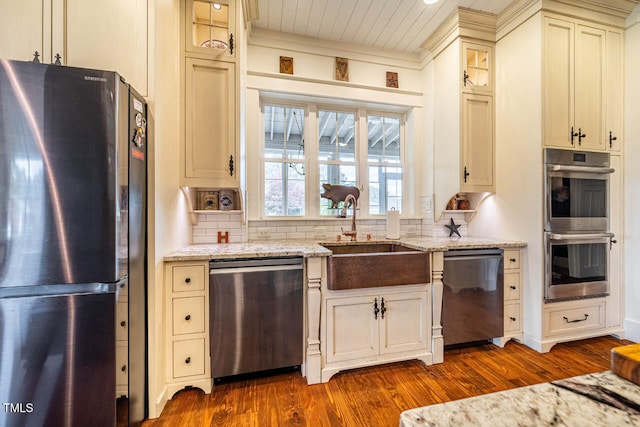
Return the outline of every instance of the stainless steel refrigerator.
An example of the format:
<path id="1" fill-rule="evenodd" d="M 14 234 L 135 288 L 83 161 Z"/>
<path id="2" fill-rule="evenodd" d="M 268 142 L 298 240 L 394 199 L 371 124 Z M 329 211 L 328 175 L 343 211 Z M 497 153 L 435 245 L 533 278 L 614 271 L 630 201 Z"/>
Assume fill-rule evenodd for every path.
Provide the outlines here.
<path id="1" fill-rule="evenodd" d="M 117 73 L 35 63 L 0 60 L 0 426 L 112 426 L 116 425 L 115 362 L 115 309 L 117 292 L 128 291 L 128 368 L 129 373 L 128 424 L 138 424 L 146 415 L 146 279 L 145 275 L 147 134 L 145 101 Z"/>

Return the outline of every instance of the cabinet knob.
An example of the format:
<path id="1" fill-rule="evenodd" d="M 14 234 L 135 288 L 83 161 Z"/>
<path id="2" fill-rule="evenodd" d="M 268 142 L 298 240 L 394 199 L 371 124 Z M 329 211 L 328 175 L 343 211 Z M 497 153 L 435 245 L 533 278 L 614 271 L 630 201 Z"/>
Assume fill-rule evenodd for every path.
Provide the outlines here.
<path id="1" fill-rule="evenodd" d="M 514 317 L 510 317 L 511 322 L 512 321 L 516 321 L 516 318 Z"/>
<path id="2" fill-rule="evenodd" d="M 510 289 L 515 290 L 516 290 L 516 286 L 514 285 L 510 285 Z"/>
<path id="3" fill-rule="evenodd" d="M 188 276 L 185 280 L 185 283 L 190 283 L 191 280 Z"/>
<path id="4" fill-rule="evenodd" d="M 185 318 L 186 321 L 190 321 L 191 317 L 190 315 L 186 315 Z"/>
<path id="5" fill-rule="evenodd" d="M 121 367 L 121 371 L 124 372 L 126 371 L 126 365 L 124 365 Z"/>
<path id="6" fill-rule="evenodd" d="M 188 364 L 191 362 L 191 358 L 189 357 L 188 356 L 185 360 L 185 363 Z"/>
<path id="7" fill-rule="evenodd" d="M 126 325 L 126 320 L 125 322 L 124 320 L 120 322 L 120 326 L 125 327 Z"/>
<path id="8" fill-rule="evenodd" d="M 514 263 L 518 260 L 515 258 L 510 258 L 509 261 L 513 263 Z"/>

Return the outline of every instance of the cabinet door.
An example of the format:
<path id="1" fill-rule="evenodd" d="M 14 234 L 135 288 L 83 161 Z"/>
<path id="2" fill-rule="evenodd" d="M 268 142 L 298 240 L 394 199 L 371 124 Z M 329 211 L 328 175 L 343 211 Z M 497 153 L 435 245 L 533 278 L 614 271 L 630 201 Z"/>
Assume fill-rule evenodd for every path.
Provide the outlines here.
<path id="1" fill-rule="evenodd" d="M 605 37 L 605 30 L 578 24 L 576 28 L 575 51 L 575 97 L 574 106 L 575 110 L 574 131 L 587 136 L 574 138 L 575 147 L 582 149 L 604 149 L 603 129 L 604 127 L 602 110 L 603 109 L 604 71 Z"/>
<path id="2" fill-rule="evenodd" d="M 483 92 L 491 94 L 493 90 L 493 50 L 492 46 L 466 42 L 462 42 L 463 83 L 462 90 L 466 92 L 473 93 Z"/>
<path id="3" fill-rule="evenodd" d="M 490 96 L 462 93 L 462 130 L 461 153 L 461 190 L 465 192 L 495 192 L 494 181 L 494 137 L 493 114 L 493 98 Z"/>
<path id="4" fill-rule="evenodd" d="M 185 5 L 185 52 L 197 54 L 210 59 L 225 60 L 234 60 L 237 41 L 234 34 L 235 24 L 235 1 L 231 0 L 186 0 Z"/>
<path id="5" fill-rule="evenodd" d="M 236 88 L 235 63 L 186 58 L 185 123 L 184 171 L 182 184 L 187 186 L 202 187 L 238 187 L 238 163 L 236 147 Z"/>
<path id="6" fill-rule="evenodd" d="M 427 292 L 420 292 L 391 294 L 381 295 L 380 300 L 381 313 L 380 318 L 380 354 L 387 354 L 426 349 L 428 344 L 428 331 L 430 327 Z"/>
<path id="7" fill-rule="evenodd" d="M 43 52 L 45 44 L 43 38 L 45 27 L 50 20 L 45 16 L 45 12 L 52 12 L 44 9 L 44 2 L 40 0 L 23 0 L 19 1 L 0 1 L 0 40 L 0 58 L 27 61 L 32 60 L 35 51 L 39 52 L 41 62 L 50 62 L 50 48 L 48 54 Z"/>
<path id="8" fill-rule="evenodd" d="M 380 305 L 380 299 L 375 296 L 361 296 L 344 298 L 328 299 L 326 308 L 327 316 L 327 347 L 326 362 L 330 363 L 376 356 L 379 354 L 379 333 L 378 320 L 374 313 L 374 302 L 377 298 Z"/>
<path id="9" fill-rule="evenodd" d="M 606 35 L 605 70 L 605 89 L 604 94 L 605 116 L 604 141 L 607 149 L 614 152 L 620 152 L 622 147 L 623 137 L 623 118 L 624 86 L 623 88 L 624 76 L 623 68 L 624 60 L 624 41 L 622 32 L 609 30 Z"/>
<path id="10" fill-rule="evenodd" d="M 147 0 L 114 1 L 80 0 L 67 0 L 64 10 L 66 14 L 64 34 L 64 52 L 59 52 L 65 65 L 116 71 L 139 92 L 144 96 L 147 94 L 147 67 L 148 63 L 147 50 Z"/>
<path id="11" fill-rule="evenodd" d="M 572 22 L 553 18 L 544 17 L 543 68 L 543 145 L 567 148 L 572 148 L 571 137 L 571 129 L 574 117 L 574 37 L 575 27 Z"/>

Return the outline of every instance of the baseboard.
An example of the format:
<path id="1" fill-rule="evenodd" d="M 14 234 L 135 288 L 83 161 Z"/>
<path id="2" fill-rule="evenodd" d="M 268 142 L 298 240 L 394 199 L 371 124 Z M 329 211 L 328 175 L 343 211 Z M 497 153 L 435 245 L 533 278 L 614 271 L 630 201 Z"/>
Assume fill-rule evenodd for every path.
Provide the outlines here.
<path id="1" fill-rule="evenodd" d="M 626 339 L 633 341 L 637 343 L 640 342 L 640 321 L 633 319 L 626 318 L 624 321 L 624 326 Z"/>
<path id="2" fill-rule="evenodd" d="M 159 418 L 168 400 L 167 397 L 167 386 L 165 386 L 159 394 L 159 395 L 156 399 L 155 404 L 151 404 L 149 410 L 149 418 L 152 419 Z"/>
<path id="3" fill-rule="evenodd" d="M 538 352 L 542 353 L 543 351 L 543 343 L 539 340 L 525 333 L 524 336 L 524 344 Z"/>

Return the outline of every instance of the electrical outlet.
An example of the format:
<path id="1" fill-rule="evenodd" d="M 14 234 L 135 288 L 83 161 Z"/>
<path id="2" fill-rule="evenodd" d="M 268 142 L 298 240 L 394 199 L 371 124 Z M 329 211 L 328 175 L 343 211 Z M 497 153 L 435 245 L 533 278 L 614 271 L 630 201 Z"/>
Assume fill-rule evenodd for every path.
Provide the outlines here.
<path id="1" fill-rule="evenodd" d="M 258 236 L 258 238 L 263 239 L 267 239 L 271 237 L 271 228 L 258 228 L 257 232 Z"/>

